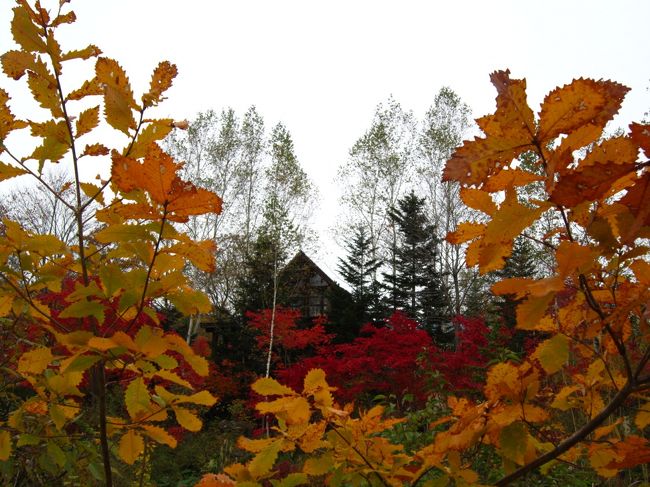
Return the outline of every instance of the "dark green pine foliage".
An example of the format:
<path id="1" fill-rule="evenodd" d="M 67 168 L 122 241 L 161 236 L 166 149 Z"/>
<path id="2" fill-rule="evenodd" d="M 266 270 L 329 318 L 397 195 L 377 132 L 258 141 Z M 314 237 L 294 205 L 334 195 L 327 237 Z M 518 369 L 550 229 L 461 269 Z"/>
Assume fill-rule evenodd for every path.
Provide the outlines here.
<path id="1" fill-rule="evenodd" d="M 381 298 L 381 288 L 376 278 L 377 272 L 382 264 L 378 259 L 372 258 L 371 240 L 362 226 L 358 226 L 353 229 L 352 238 L 346 242 L 347 257 L 339 260 L 338 270 L 351 288 L 354 307 L 361 323 L 369 321 L 376 321 L 383 318 L 385 314 Z"/>
<path id="2" fill-rule="evenodd" d="M 389 301 L 395 310 L 401 310 L 417 321 L 437 340 L 445 341 L 444 325 L 448 320 L 447 311 L 449 307 L 440 272 L 437 267 L 437 248 L 439 242 L 434 229 L 425 212 L 425 200 L 412 192 L 398 201 L 397 207 L 390 210 L 389 216 L 397 226 L 399 238 L 391 260 L 394 264 L 393 272 L 384 275 L 385 284 L 389 291 Z"/>
<path id="3" fill-rule="evenodd" d="M 512 254 L 506 261 L 504 268 L 494 273 L 499 279 L 514 278 L 533 278 L 537 275 L 536 254 L 534 246 L 525 237 L 518 237 L 514 242 Z M 509 328 L 514 329 L 516 325 L 516 309 L 523 299 L 516 299 L 514 295 L 504 295 L 497 298 L 496 305 L 500 316 L 504 324 Z M 523 343 L 526 333 L 519 331 L 515 333 L 511 346 L 514 351 L 523 352 Z"/>

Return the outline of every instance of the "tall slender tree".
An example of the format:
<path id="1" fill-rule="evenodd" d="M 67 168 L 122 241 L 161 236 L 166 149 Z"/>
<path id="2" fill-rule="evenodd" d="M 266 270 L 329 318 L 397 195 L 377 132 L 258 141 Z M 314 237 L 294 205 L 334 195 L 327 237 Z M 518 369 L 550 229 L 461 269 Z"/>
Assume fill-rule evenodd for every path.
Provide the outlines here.
<path id="1" fill-rule="evenodd" d="M 376 278 L 377 271 L 382 265 L 381 261 L 372 257 L 371 246 L 371 241 L 363 226 L 356 226 L 350 240 L 346 243 L 347 257 L 339 259 L 339 271 L 352 290 L 352 296 L 356 305 L 361 311 L 360 320 L 378 320 L 385 314 L 382 303 L 380 285 Z"/>
<path id="2" fill-rule="evenodd" d="M 439 241 L 434 228 L 427 217 L 425 198 L 419 198 L 413 191 L 398 201 L 398 205 L 388 213 L 397 227 L 399 234 L 398 242 L 393 259 L 395 263 L 395 273 L 384 273 L 385 283 L 388 288 L 388 296 L 389 306 L 394 310 L 400 309 L 417 321 L 434 336 L 441 338 L 443 334 L 444 323 L 448 314 L 448 305 L 446 301 L 442 277 L 436 265 Z"/>

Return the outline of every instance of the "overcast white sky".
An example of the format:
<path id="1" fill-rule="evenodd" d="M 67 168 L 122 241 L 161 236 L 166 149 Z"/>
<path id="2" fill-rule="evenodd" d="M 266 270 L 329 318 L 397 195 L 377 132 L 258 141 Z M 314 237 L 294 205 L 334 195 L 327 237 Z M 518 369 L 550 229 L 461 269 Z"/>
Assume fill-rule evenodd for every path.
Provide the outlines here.
<path id="1" fill-rule="evenodd" d="M 458 1 L 298 0 L 182 0 L 73 0 L 71 4 L 79 22 L 61 30 L 69 35 L 69 47 L 93 43 L 121 63 L 129 74 L 136 95 L 146 89 L 152 69 L 164 58 L 178 65 L 179 74 L 159 115 L 191 119 L 198 111 L 232 106 L 240 115 L 253 103 L 269 127 L 282 120 L 293 135 L 298 158 L 309 175 L 320 188 L 322 203 L 314 223 L 323 234 L 335 222 L 337 194 L 331 182 L 354 141 L 368 128 L 375 106 L 391 94 L 405 107 L 421 117 L 442 85 L 452 87 L 472 109 L 475 117 L 493 111 L 495 92 L 488 78 L 493 70 L 510 68 L 513 77 L 527 78 L 529 102 L 536 108 L 546 92 L 577 77 L 610 78 L 631 87 L 619 119 L 621 125 L 641 119 L 650 106 L 650 51 L 647 46 L 650 2 L 643 0 Z M 13 46 L 9 31 L 12 1 L 2 0 L 0 7 L 0 52 Z M 332 269 L 336 265 L 335 250 L 329 244 L 319 257 Z M 10 81 L 0 76 L 0 86 L 12 90 Z"/>

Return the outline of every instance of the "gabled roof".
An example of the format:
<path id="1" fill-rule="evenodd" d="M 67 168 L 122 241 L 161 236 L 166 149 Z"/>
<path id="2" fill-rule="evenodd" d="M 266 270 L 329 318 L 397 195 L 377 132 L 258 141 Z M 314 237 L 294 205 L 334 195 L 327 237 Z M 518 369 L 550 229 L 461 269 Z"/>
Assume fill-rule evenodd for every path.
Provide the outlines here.
<path id="1" fill-rule="evenodd" d="M 300 269 L 309 268 L 319 275 L 329 285 L 339 285 L 328 275 L 309 257 L 300 249 L 295 256 L 285 265 L 281 272 L 282 273 L 288 272 L 294 269 Z"/>

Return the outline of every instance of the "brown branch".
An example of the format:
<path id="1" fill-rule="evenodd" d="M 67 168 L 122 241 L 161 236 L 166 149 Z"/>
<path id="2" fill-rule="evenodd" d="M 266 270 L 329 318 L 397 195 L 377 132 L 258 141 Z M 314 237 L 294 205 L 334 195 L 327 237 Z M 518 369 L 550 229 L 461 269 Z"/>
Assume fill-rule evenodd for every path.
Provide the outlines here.
<path id="1" fill-rule="evenodd" d="M 605 421 L 629 396 L 633 391 L 636 384 L 633 382 L 627 382 L 625 386 L 617 393 L 611 401 L 601 412 L 568 438 L 562 442 L 552 450 L 541 456 L 532 462 L 522 467 L 499 480 L 495 485 L 498 486 L 505 486 L 535 470 L 539 467 L 554 459 L 567 451 L 574 446 L 582 441 Z"/>

